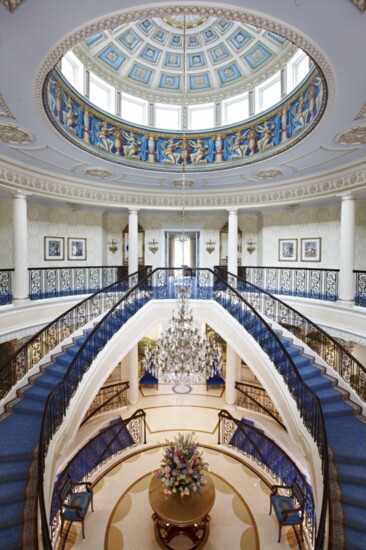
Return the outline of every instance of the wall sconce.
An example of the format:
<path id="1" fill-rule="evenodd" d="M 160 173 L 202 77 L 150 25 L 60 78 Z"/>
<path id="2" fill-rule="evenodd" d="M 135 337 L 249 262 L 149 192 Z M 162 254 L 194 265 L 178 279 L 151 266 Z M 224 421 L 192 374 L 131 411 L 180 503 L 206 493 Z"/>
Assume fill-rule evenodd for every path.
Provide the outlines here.
<path id="1" fill-rule="evenodd" d="M 159 247 L 159 242 L 154 239 L 148 242 L 149 248 L 150 251 L 154 254 L 158 251 Z"/>
<path id="2" fill-rule="evenodd" d="M 206 249 L 209 254 L 210 254 L 215 250 L 216 242 L 211 239 L 207 241 L 206 242 Z"/>
<path id="3" fill-rule="evenodd" d="M 251 239 L 249 239 L 246 244 L 247 244 L 247 251 L 251 254 L 255 251 L 256 247 L 255 248 L 256 243 Z"/>
<path id="4" fill-rule="evenodd" d="M 116 239 L 112 239 L 112 241 L 110 241 L 107 243 L 109 246 L 109 250 L 114 254 L 118 249 L 118 244 Z"/>

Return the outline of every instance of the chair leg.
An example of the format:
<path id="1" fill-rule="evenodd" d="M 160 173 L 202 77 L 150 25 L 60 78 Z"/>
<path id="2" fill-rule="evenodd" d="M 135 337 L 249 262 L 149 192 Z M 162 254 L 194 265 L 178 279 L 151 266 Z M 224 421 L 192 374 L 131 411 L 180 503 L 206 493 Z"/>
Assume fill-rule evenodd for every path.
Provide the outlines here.
<path id="1" fill-rule="evenodd" d="M 272 509 L 272 502 L 270 499 L 270 506 L 269 515 L 271 515 Z"/>
<path id="2" fill-rule="evenodd" d="M 82 523 L 82 531 L 83 539 L 85 539 L 84 524 L 84 520 L 80 523 Z"/>
<path id="3" fill-rule="evenodd" d="M 282 527 L 280 523 L 279 525 L 279 533 L 278 544 L 280 542 L 281 538 L 281 527 Z"/>

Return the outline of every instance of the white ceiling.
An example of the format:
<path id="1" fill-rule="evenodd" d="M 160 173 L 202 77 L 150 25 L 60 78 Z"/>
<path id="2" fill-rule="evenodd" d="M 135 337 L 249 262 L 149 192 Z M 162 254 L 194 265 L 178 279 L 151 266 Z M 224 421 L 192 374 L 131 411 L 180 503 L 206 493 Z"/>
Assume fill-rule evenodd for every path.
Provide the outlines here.
<path id="1" fill-rule="evenodd" d="M 110 0 L 102 2 L 95 0 L 62 0 L 25 0 L 12 14 L 0 3 L 0 136 L 4 136 L 9 124 L 25 130 L 33 140 L 20 143 L 0 142 L 0 184 L 3 190 L 29 186 L 34 196 L 42 194 L 47 201 L 62 200 L 97 204 L 99 194 L 101 207 L 116 207 L 115 198 L 120 195 L 118 207 L 141 203 L 157 208 L 177 197 L 178 205 L 181 191 L 171 183 L 178 175 L 151 172 L 113 164 L 80 150 L 60 136 L 46 118 L 42 108 L 40 81 L 52 59 L 54 64 L 61 49 L 70 49 L 77 34 L 79 39 L 119 22 L 122 15 L 130 12 L 134 21 L 138 10 L 139 17 L 169 16 L 180 11 L 182 6 L 187 6 L 187 14 L 199 9 L 196 4 L 184 2 L 178 6 L 167 1 L 157 5 L 147 1 L 141 10 L 130 0 Z M 222 4 L 201 4 L 205 8 L 209 7 L 214 15 L 226 17 L 227 9 L 239 20 L 250 18 L 254 25 L 263 23 L 279 34 L 285 29 L 301 45 L 307 45 L 324 71 L 329 85 L 329 105 L 322 120 L 308 137 L 290 150 L 262 162 L 225 171 L 188 175 L 195 182 L 188 193 L 193 205 L 214 207 L 213 197 L 222 198 L 216 208 L 224 208 L 228 203 L 223 199 L 256 209 L 280 199 L 282 204 L 307 200 L 315 201 L 334 198 L 339 192 L 353 188 L 357 189 L 360 197 L 365 198 L 366 160 L 365 150 L 366 134 L 366 67 L 364 59 L 366 48 L 365 16 L 348 0 L 249 0 L 234 0 L 228 8 Z M 103 179 L 86 176 L 85 171 L 94 167 L 113 173 Z M 357 125 L 358 133 L 350 132 L 344 143 L 337 143 L 336 136 Z M 257 172 L 269 173 L 268 169 L 282 172 L 274 178 L 258 177 Z M 318 184 L 325 181 L 330 182 L 328 186 Z M 19 136 L 19 130 L 13 128 L 13 132 Z"/>

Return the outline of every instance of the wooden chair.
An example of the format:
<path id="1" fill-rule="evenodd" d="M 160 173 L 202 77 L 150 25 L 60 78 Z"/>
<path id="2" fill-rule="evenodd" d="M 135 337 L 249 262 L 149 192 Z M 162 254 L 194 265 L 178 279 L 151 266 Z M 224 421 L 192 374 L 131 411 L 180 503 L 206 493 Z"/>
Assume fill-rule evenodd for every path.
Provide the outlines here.
<path id="1" fill-rule="evenodd" d="M 274 485 L 271 487 L 270 504 L 270 509 L 269 514 L 271 514 L 272 506 L 276 514 L 279 525 L 279 535 L 278 542 L 280 542 L 281 536 L 281 530 L 282 526 L 291 526 L 300 525 L 300 534 L 303 541 L 303 529 L 302 525 L 304 520 L 304 512 L 305 498 L 302 489 L 295 478 L 290 486 Z"/>
<path id="2" fill-rule="evenodd" d="M 81 522 L 83 538 L 85 538 L 84 527 L 84 522 L 90 503 L 92 511 L 94 511 L 93 506 L 93 493 L 91 489 L 91 483 L 87 482 L 73 483 L 70 476 L 67 476 L 62 485 L 59 494 L 61 525 L 61 537 L 65 521 L 74 522 L 74 521 Z M 85 485 L 87 491 L 77 492 L 73 492 L 75 486 L 80 486 Z"/>

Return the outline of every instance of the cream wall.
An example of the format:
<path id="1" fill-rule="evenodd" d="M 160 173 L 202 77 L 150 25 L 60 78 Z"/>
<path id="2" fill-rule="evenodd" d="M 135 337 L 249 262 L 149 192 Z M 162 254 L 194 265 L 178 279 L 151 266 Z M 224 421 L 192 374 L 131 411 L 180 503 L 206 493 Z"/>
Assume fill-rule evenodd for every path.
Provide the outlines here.
<path id="1" fill-rule="evenodd" d="M 324 208 L 286 208 L 253 214 L 248 214 L 243 211 L 238 213 L 238 225 L 242 233 L 241 265 L 253 265 L 302 267 L 339 268 L 340 204 Z M 89 210 L 83 207 L 79 209 L 62 206 L 49 207 L 28 202 L 28 263 L 30 267 L 97 265 L 122 265 L 122 233 L 128 222 L 128 210 L 122 208 L 120 212 L 111 213 Z M 159 267 L 165 264 L 164 237 L 165 230 L 182 228 L 181 212 L 153 212 L 139 211 L 138 216 L 139 222 L 145 231 L 145 264 Z M 197 230 L 201 232 L 201 267 L 212 267 L 219 264 L 220 230 L 228 221 L 227 212 L 201 212 L 187 212 L 185 218 L 185 230 Z M 65 237 L 65 251 L 68 237 L 87 238 L 87 261 L 44 261 L 44 236 Z M 13 268 L 12 249 L 12 200 L 0 200 L 0 268 Z M 366 203 L 357 203 L 356 210 L 355 269 L 366 270 Z M 300 262 L 301 237 L 320 237 L 322 241 L 321 262 Z M 278 262 L 278 239 L 298 238 L 298 262 Z M 159 244 L 159 250 L 154 254 L 148 249 L 148 242 L 155 238 Z M 210 255 L 206 250 L 206 242 L 209 238 L 216 242 L 216 249 Z M 117 252 L 113 254 L 108 248 L 108 243 L 115 238 L 119 246 Z M 247 242 L 250 238 L 255 242 L 256 250 L 250 255 L 247 250 Z"/>
<path id="2" fill-rule="evenodd" d="M 5 269 L 9 269 L 13 267 L 12 246 L 12 237 L 13 233 L 12 228 L 12 203 L 10 200 L 6 201 L 2 200 L 4 201 L 0 201 L 0 268 Z"/>
<path id="3" fill-rule="evenodd" d="M 262 226 L 260 232 L 261 251 L 258 265 L 289 267 L 307 267 L 339 269 L 339 248 L 340 226 L 340 205 L 323 208 L 286 208 L 281 211 L 264 212 L 262 216 Z M 321 238 L 321 262 L 301 262 L 301 238 Z M 278 260 L 279 239 L 297 239 L 297 261 L 284 262 Z"/>

